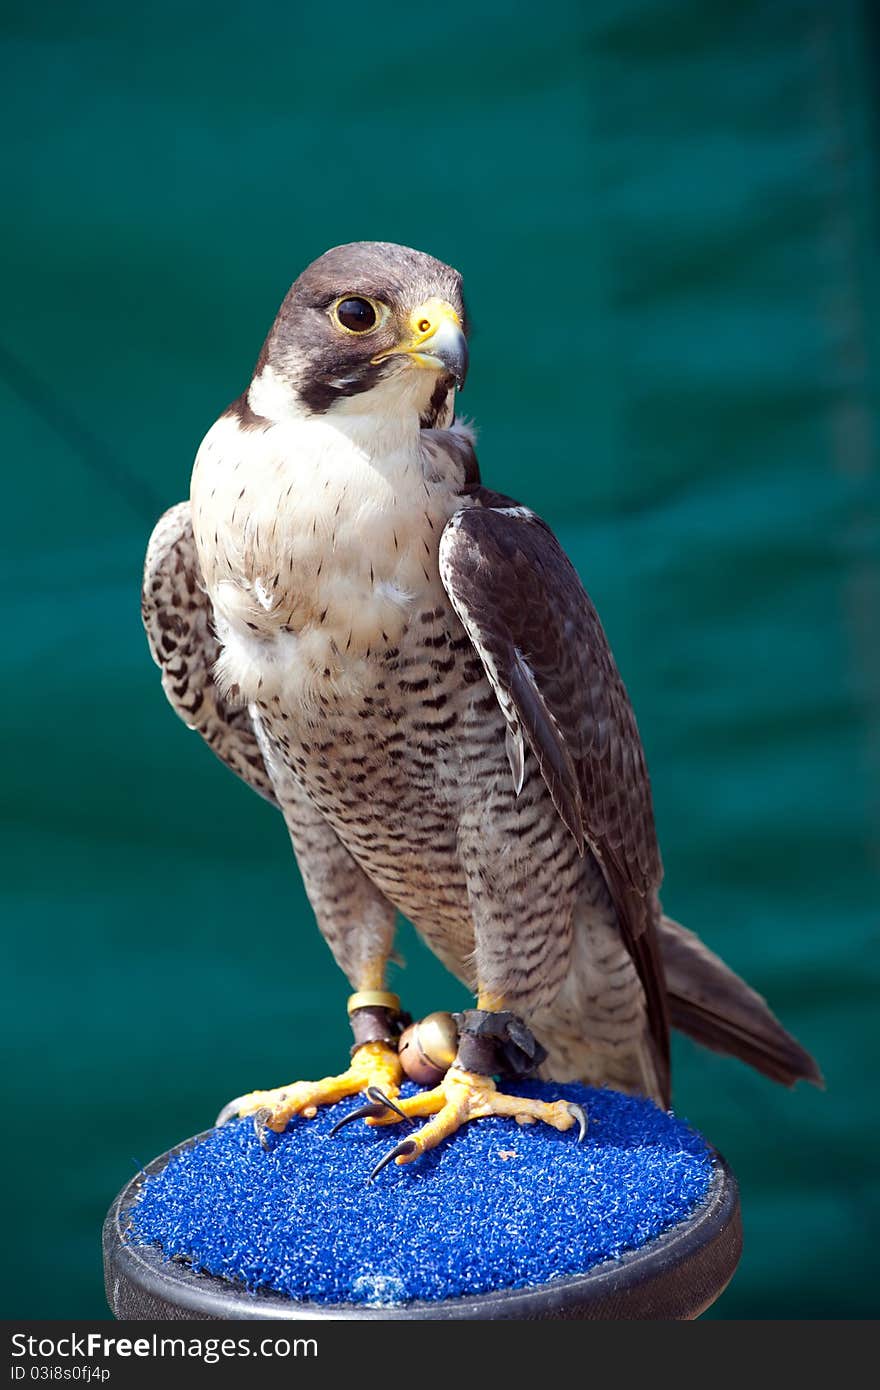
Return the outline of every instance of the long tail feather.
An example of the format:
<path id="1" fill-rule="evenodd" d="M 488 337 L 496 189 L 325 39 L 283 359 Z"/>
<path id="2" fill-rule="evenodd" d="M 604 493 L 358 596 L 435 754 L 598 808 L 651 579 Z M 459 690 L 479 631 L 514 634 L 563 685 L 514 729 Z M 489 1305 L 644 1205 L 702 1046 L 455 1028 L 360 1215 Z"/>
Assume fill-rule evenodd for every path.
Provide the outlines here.
<path id="1" fill-rule="evenodd" d="M 695 934 L 665 916 L 659 926 L 660 947 L 665 967 L 671 1025 L 712 1050 L 736 1056 L 775 1081 L 791 1087 L 801 1078 L 822 1087 L 824 1082 L 815 1060 L 779 1023 L 764 999 L 709 950 Z"/>

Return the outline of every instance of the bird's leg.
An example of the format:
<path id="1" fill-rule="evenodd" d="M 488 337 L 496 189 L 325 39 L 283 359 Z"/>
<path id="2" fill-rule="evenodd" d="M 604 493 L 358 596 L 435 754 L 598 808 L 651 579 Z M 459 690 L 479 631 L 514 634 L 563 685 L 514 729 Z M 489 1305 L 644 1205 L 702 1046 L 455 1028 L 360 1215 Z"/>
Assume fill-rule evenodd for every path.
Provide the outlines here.
<path id="1" fill-rule="evenodd" d="M 350 1066 L 342 1073 L 311 1082 L 299 1081 L 267 1091 L 256 1091 L 231 1101 L 221 1112 L 216 1123 L 222 1125 L 235 1117 L 254 1116 L 255 1125 L 261 1137 L 266 1128 L 280 1133 L 294 1116 L 314 1117 L 319 1106 L 331 1104 L 362 1091 L 369 1093 L 374 1089 L 384 1098 L 392 1099 L 398 1094 L 403 1072 L 396 1049 L 401 1026 L 400 1003 L 396 995 L 383 990 L 361 990 L 349 997 L 348 1010 L 354 1038 Z"/>
<path id="2" fill-rule="evenodd" d="M 433 1116 L 423 1127 L 400 1141 L 374 1168 L 371 1179 L 388 1163 L 406 1164 L 437 1145 L 469 1121 L 494 1115 L 513 1117 L 519 1124 L 545 1123 L 563 1132 L 578 1125 L 580 1142 L 585 1135 L 587 1122 L 583 1109 L 569 1101 L 545 1102 L 508 1095 L 498 1089 L 493 1075 L 526 1076 L 538 1066 L 546 1055 L 521 1018 L 498 1007 L 498 997 L 480 995 L 477 1008 L 458 1015 L 459 1043 L 456 1059 L 438 1086 L 414 1097 L 397 1101 L 393 1110 L 366 1118 L 369 1125 L 396 1124 L 401 1115 L 409 1119 Z"/>

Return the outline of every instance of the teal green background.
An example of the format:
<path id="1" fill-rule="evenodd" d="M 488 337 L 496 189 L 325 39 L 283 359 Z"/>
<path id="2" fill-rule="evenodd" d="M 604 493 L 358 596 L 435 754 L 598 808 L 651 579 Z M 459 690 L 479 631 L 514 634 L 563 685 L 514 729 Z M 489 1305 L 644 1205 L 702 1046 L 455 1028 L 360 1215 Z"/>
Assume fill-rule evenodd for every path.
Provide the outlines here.
<path id="1" fill-rule="evenodd" d="M 854 1317 L 877 1313 L 877 938 L 880 728 L 877 443 L 877 38 L 867 5 L 812 3 L 480 3 L 457 7 L 159 4 L 148 9 L 92 3 L 2 9 L 4 137 L 0 386 L 4 426 L 4 975 L 6 1272 L 2 1312 L 11 1317 L 103 1317 L 99 1233 L 106 1206 L 139 1165 L 209 1122 L 231 1094 L 338 1069 L 348 1049 L 344 985 L 312 921 L 280 818 L 216 762 L 166 706 L 139 623 L 142 556 L 155 515 L 186 494 L 192 458 L 206 427 L 242 388 L 288 282 L 327 246 L 358 238 L 393 239 L 428 250 L 462 269 L 475 325 L 465 409 L 478 422 L 483 477 L 538 509 L 558 529 L 601 613 L 637 711 L 652 773 L 669 911 L 698 931 L 761 991 L 822 1064 L 828 1091 L 783 1091 L 734 1062 L 676 1043 L 674 1104 L 726 1154 L 741 1182 L 746 1241 L 741 1269 L 713 1317 Z M 464 994 L 406 928 L 395 982 L 413 1013 L 460 1004 Z"/>

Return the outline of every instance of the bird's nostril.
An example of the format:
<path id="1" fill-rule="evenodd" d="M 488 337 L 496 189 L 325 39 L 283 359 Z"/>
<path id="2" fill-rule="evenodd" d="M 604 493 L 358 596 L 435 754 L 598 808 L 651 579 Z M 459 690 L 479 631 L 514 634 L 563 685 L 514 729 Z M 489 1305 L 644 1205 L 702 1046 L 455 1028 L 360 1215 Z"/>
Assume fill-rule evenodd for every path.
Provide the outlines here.
<path id="1" fill-rule="evenodd" d="M 424 318 L 419 321 L 417 326 L 419 331 L 423 333 L 427 333 L 431 327 L 430 319 Z"/>

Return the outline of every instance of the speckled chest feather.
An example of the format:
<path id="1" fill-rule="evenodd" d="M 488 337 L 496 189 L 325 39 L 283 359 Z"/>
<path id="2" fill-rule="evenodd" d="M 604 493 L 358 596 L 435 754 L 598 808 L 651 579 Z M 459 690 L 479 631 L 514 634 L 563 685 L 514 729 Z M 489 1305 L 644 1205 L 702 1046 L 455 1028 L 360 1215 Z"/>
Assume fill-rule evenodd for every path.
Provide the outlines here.
<path id="1" fill-rule="evenodd" d="M 479 660 L 448 603 L 439 601 L 433 608 L 419 610 L 401 630 L 394 644 L 376 651 L 368 669 L 362 669 L 356 692 L 347 683 L 329 684 L 310 705 L 289 709 L 280 696 L 257 697 L 252 712 L 264 731 L 273 765 L 290 765 L 323 815 L 390 898 L 416 920 L 436 915 L 459 917 L 467 911 L 465 883 L 457 858 L 457 827 L 468 806 L 486 794 L 489 783 L 512 781 L 505 755 L 503 719 Z"/>

